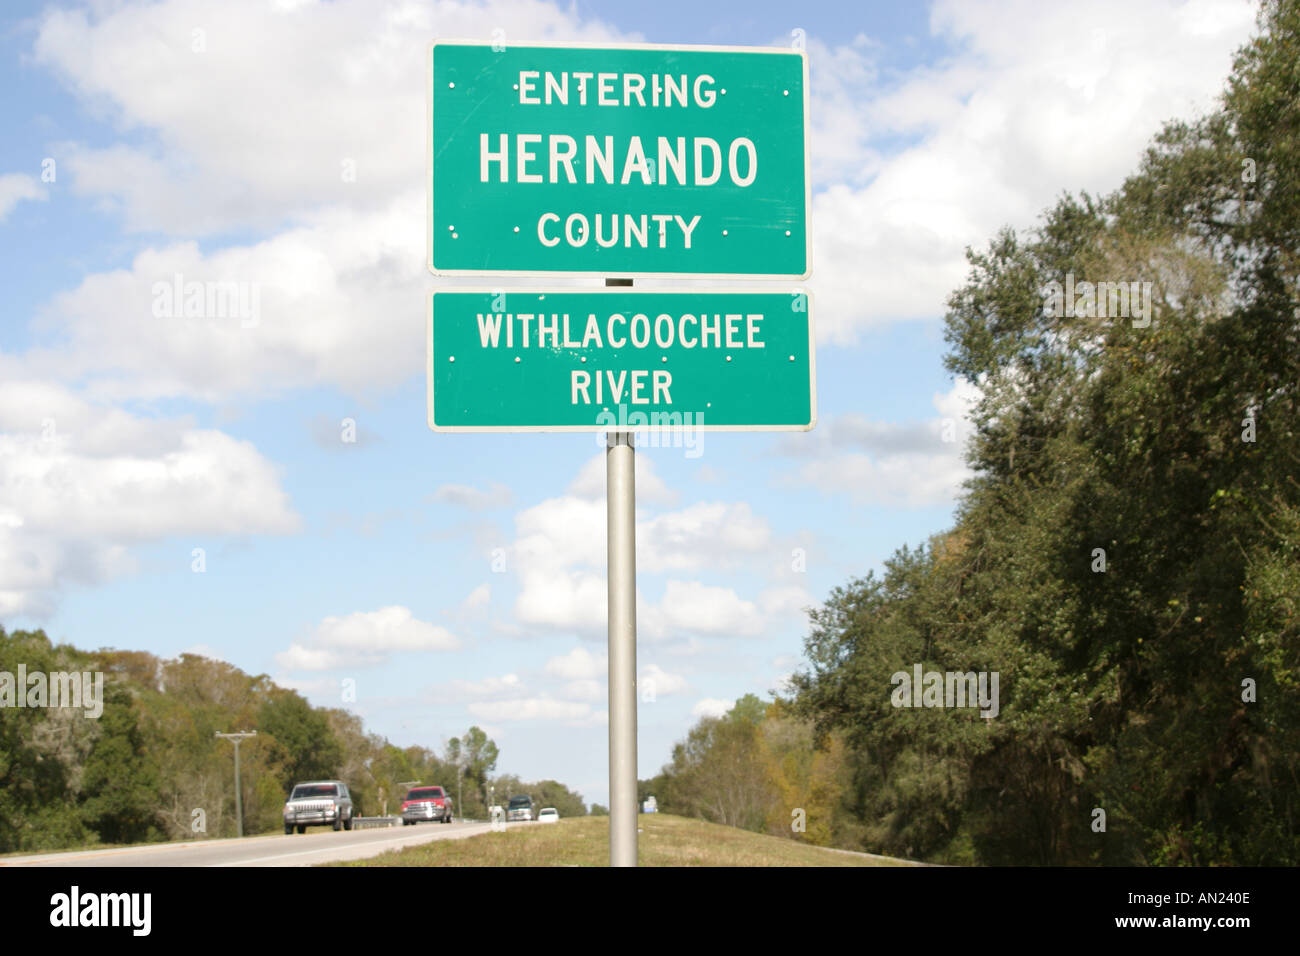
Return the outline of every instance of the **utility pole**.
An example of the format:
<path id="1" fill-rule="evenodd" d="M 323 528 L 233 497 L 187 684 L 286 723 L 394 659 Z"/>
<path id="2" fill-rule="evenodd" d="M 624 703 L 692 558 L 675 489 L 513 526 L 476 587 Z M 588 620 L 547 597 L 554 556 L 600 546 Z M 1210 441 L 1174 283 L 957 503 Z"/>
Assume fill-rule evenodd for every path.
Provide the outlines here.
<path id="1" fill-rule="evenodd" d="M 242 800 L 240 776 L 239 746 L 244 739 L 257 736 L 257 731 L 250 732 L 228 733 L 216 732 L 215 737 L 231 740 L 234 745 L 235 775 L 235 790 L 237 817 L 237 836 L 242 838 L 243 834 L 242 815 Z"/>

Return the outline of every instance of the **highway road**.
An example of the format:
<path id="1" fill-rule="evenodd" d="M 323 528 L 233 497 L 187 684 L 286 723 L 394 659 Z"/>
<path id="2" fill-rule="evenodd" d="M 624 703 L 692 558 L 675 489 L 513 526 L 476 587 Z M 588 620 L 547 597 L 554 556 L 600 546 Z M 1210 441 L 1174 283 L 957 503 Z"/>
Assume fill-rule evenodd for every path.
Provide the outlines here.
<path id="1" fill-rule="evenodd" d="M 391 849 L 398 849 L 439 839 L 457 839 L 488 832 L 491 824 L 454 822 L 446 825 L 433 823 L 408 827 L 403 826 L 337 832 L 327 828 L 311 828 L 304 834 L 276 834 L 236 839 L 188 841 L 137 847 L 99 849 L 18 856 L 0 857 L 0 868 L 30 866 L 61 867 L 174 867 L 307 866 L 319 863 L 369 858 Z"/>

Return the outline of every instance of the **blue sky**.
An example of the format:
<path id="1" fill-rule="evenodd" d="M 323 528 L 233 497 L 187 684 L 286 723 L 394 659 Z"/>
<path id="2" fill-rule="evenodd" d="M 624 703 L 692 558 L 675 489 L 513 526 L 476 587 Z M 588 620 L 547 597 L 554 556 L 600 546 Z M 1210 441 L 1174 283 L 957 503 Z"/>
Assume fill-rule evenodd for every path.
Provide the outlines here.
<path id="1" fill-rule="evenodd" d="M 315 703 L 341 707 L 341 681 L 356 681 L 355 711 L 394 743 L 434 746 L 478 723 L 500 744 L 500 770 L 570 783 L 590 801 L 606 802 L 603 461 L 594 435 L 434 435 L 425 425 L 424 298 L 439 283 L 425 268 L 424 48 L 433 36 L 508 39 L 806 46 L 810 60 L 819 426 L 810 434 L 704 434 L 698 446 L 639 450 L 640 678 L 656 695 L 640 705 L 640 776 L 655 774 L 693 722 L 746 692 L 768 693 L 798 666 L 808 608 L 903 545 L 918 543 L 949 525 L 962 478 L 963 411 L 975 389 L 942 371 L 944 300 L 966 273 L 962 252 L 1006 225 L 1027 229 L 1060 192 L 1117 187 L 1161 121 L 1209 108 L 1254 20 L 1249 3 L 1223 2 L 976 3 L 580 3 L 163 2 L 8 5 L 0 42 L 0 103 L 7 132 L 0 146 L 0 278 L 7 292 L 0 328 L 0 620 L 7 629 L 37 627 L 78 646 L 207 653 L 300 689 Z M 263 312 L 255 328 L 227 319 L 158 318 L 150 289 L 175 275 L 263 283 Z"/>

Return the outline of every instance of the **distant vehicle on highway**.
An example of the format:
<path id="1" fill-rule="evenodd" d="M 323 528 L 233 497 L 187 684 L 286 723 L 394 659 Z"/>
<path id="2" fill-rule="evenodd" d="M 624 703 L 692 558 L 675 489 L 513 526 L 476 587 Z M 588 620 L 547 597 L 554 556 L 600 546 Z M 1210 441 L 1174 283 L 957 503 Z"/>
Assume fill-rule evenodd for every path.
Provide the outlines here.
<path id="1" fill-rule="evenodd" d="M 559 819 L 558 811 L 554 808 L 542 808 L 538 814 L 538 822 L 543 823 L 556 823 Z"/>
<path id="2" fill-rule="evenodd" d="M 283 821 L 286 834 L 291 834 L 296 826 L 298 834 L 305 833 L 307 826 L 330 825 L 335 830 L 352 829 L 354 808 L 347 785 L 340 780 L 306 782 L 295 785 L 283 810 Z"/>
<path id="3" fill-rule="evenodd" d="M 534 819 L 534 809 L 531 797 L 524 795 L 516 795 L 509 798 L 507 809 L 507 822 L 531 821 Z"/>
<path id="4" fill-rule="evenodd" d="M 655 796 L 651 795 L 643 802 L 642 811 L 644 813 L 657 813 L 657 801 Z"/>
<path id="5" fill-rule="evenodd" d="M 402 825 L 413 825 L 423 821 L 438 821 L 444 823 L 451 823 L 453 819 L 453 800 L 441 786 L 423 786 L 410 789 L 401 807 Z"/>

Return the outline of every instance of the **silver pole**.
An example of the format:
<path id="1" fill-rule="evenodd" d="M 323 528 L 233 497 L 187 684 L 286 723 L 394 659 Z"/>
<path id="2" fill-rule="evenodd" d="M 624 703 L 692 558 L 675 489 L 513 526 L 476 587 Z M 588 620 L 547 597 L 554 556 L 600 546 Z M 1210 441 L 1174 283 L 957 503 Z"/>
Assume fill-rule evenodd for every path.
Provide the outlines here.
<path id="1" fill-rule="evenodd" d="M 636 618 L 634 445 L 631 433 L 611 433 L 607 436 L 608 644 L 610 816 L 610 866 L 637 866 L 637 805 Z"/>
<path id="2" fill-rule="evenodd" d="M 608 670 L 609 726 L 610 866 L 637 867 L 637 745 L 635 519 L 634 441 L 632 433 L 607 433 Z M 632 286 L 631 279 L 606 279 L 606 286 Z"/>

